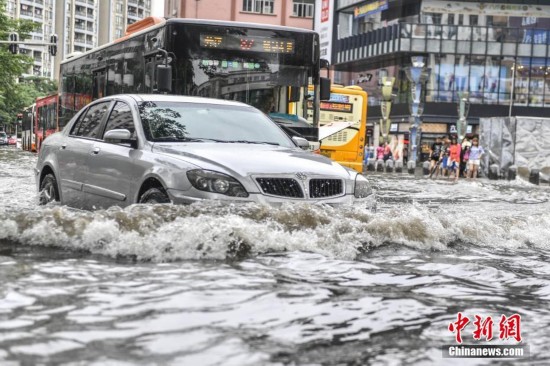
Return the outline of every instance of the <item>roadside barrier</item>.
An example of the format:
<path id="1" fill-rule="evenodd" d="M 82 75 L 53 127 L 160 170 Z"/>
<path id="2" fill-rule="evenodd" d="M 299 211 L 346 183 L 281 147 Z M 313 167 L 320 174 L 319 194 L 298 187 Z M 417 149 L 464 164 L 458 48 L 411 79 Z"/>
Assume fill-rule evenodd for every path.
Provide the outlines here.
<path id="1" fill-rule="evenodd" d="M 529 182 L 533 184 L 538 185 L 540 184 L 540 171 L 537 169 L 533 169 L 530 171 L 529 178 Z"/>
<path id="2" fill-rule="evenodd" d="M 376 171 L 381 172 L 385 171 L 384 170 L 384 161 L 381 159 L 380 159 L 376 161 Z"/>
<path id="3" fill-rule="evenodd" d="M 403 162 L 401 161 L 396 161 L 395 164 L 395 172 L 398 173 L 402 173 L 403 171 Z"/>
<path id="4" fill-rule="evenodd" d="M 386 173 L 393 173 L 394 171 L 394 161 L 392 159 L 388 159 L 386 162 L 386 170 L 385 168 Z"/>
<path id="5" fill-rule="evenodd" d="M 498 165 L 497 164 L 493 164 L 489 166 L 488 177 L 491 180 L 498 180 L 500 176 L 500 170 Z"/>

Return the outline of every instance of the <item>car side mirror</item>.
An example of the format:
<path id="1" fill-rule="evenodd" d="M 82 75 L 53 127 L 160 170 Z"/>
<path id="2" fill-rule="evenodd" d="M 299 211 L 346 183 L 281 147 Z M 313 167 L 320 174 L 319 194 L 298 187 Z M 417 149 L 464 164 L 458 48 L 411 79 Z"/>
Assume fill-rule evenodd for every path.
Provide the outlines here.
<path id="1" fill-rule="evenodd" d="M 323 101 L 330 100 L 331 88 L 331 80 L 328 78 L 321 77 L 320 80 L 320 100 Z"/>
<path id="2" fill-rule="evenodd" d="M 309 150 L 309 141 L 304 138 L 297 136 L 293 136 L 292 139 L 297 146 L 304 150 Z"/>
<path id="3" fill-rule="evenodd" d="M 162 65 L 160 64 L 156 66 L 157 76 L 157 91 L 162 92 L 170 93 L 172 90 L 172 69 L 171 65 Z"/>
<path id="4" fill-rule="evenodd" d="M 129 130 L 125 129 L 112 129 L 114 130 L 107 131 L 104 136 L 104 140 L 107 142 L 116 143 L 129 143 L 133 148 L 137 148 L 137 140 L 132 138 L 132 134 Z"/>

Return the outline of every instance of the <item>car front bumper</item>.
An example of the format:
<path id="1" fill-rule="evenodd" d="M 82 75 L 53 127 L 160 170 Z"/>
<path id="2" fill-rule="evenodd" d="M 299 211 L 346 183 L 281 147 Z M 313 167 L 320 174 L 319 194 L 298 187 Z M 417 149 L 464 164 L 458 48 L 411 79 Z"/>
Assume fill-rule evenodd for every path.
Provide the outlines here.
<path id="1" fill-rule="evenodd" d="M 320 199 L 296 199 L 266 195 L 262 193 L 252 193 L 247 197 L 233 197 L 219 194 L 204 192 L 199 192 L 193 189 L 186 191 L 182 191 L 168 188 L 167 192 L 172 203 L 177 204 L 190 204 L 196 202 L 207 200 L 225 201 L 229 203 L 235 203 L 240 202 L 245 203 L 252 202 L 261 204 L 265 204 L 273 206 L 279 206 L 286 203 L 324 204 L 332 206 L 338 206 L 362 204 L 370 205 L 373 198 L 372 195 L 368 197 L 359 199 L 352 194 L 347 194 L 335 197 Z M 198 192 L 198 197 L 192 194 Z"/>

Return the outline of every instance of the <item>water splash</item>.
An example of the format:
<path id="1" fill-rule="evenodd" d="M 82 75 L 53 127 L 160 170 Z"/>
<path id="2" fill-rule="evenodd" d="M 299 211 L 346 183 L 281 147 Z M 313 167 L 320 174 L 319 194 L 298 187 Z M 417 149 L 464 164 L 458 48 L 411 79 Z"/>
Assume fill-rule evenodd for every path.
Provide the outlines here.
<path id="1" fill-rule="evenodd" d="M 375 213 L 365 208 L 355 207 L 338 208 L 295 204 L 273 207 L 254 204 L 230 205 L 214 202 L 205 202 L 187 206 L 161 205 L 148 206 L 136 205 L 124 209 L 116 208 L 92 212 L 73 210 L 60 205 L 15 213 L 0 213 L 0 239 L 32 245 L 60 247 L 116 257 L 127 256 L 159 262 L 187 259 L 201 259 L 224 260 L 271 252 L 302 251 L 317 253 L 339 259 L 354 259 L 373 248 L 391 244 L 398 244 L 421 250 L 445 250 L 457 243 L 513 248 L 531 245 L 547 248 L 550 235 L 550 213 L 534 216 L 489 214 L 484 210 L 470 210 L 465 214 L 460 206 L 432 209 L 420 204 L 408 204 Z"/>

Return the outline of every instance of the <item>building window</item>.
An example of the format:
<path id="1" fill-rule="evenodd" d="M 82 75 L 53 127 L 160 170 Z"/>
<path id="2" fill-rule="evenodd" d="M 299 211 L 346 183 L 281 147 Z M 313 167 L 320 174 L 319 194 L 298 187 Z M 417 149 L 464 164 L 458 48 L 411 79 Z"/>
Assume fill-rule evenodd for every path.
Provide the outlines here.
<path id="1" fill-rule="evenodd" d="M 274 14 L 274 0 L 243 0 L 243 8 L 242 8 L 244 12 L 250 12 L 264 14 Z"/>
<path id="2" fill-rule="evenodd" d="M 300 17 L 311 18 L 313 17 L 314 9 L 314 0 L 293 0 L 293 16 Z"/>

